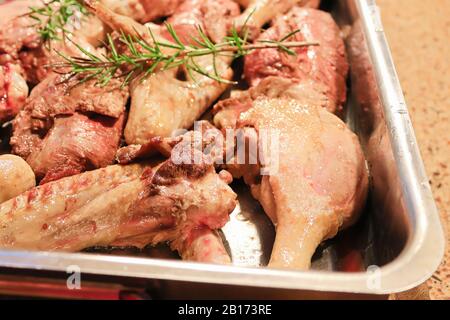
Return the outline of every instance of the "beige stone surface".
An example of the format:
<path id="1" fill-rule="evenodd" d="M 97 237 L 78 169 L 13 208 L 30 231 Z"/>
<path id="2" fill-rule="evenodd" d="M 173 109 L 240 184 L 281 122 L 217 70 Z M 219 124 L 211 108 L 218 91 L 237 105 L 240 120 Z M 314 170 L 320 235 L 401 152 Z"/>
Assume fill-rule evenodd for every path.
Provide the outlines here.
<path id="1" fill-rule="evenodd" d="M 450 162 L 450 59 L 450 0 L 376 0 L 382 11 L 382 18 L 405 95 L 421 151 L 446 233 L 447 245 L 445 258 L 440 268 L 428 282 L 431 299 L 450 299 Z"/>

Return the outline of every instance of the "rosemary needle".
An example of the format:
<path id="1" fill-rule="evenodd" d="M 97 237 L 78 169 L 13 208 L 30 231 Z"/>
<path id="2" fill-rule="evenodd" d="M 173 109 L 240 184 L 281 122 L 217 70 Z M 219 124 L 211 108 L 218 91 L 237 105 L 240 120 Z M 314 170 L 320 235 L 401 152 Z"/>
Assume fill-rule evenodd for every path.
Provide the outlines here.
<path id="1" fill-rule="evenodd" d="M 279 41 L 265 40 L 249 43 L 246 36 L 241 37 L 234 27 L 230 32 L 231 36 L 226 37 L 223 42 L 216 44 L 212 43 L 202 29 L 198 27 L 198 36 L 193 39 L 194 44 L 188 45 L 182 43 L 172 25 L 166 24 L 166 29 L 175 42 L 167 42 L 157 41 L 149 28 L 149 33 L 154 42 L 150 43 L 141 36 L 120 34 L 118 40 L 126 46 L 126 53 L 120 53 L 112 37 L 108 34 L 106 46 L 109 52 L 108 56 L 98 56 L 87 51 L 75 43 L 74 44 L 85 57 L 69 57 L 59 52 L 64 61 L 52 64 L 51 67 L 57 72 L 80 76 L 85 81 L 95 79 L 98 85 L 103 86 L 107 85 L 112 78 L 123 78 L 123 86 L 128 85 L 130 81 L 143 73 L 145 77 L 157 70 L 166 70 L 183 66 L 192 78 L 192 73 L 196 73 L 222 83 L 235 83 L 221 77 L 218 71 L 216 63 L 216 57 L 225 56 L 235 59 L 246 55 L 255 50 L 274 48 L 291 55 L 296 55 L 292 48 L 320 45 L 316 42 L 289 41 L 299 30 L 293 31 Z M 198 64 L 195 58 L 202 56 L 212 56 L 213 72 L 207 71 Z"/>
<path id="2" fill-rule="evenodd" d="M 50 40 L 62 40 L 70 31 L 67 27 L 70 23 L 78 14 L 87 15 L 88 13 L 87 9 L 77 0 L 42 0 L 43 6 L 37 7 L 29 7 L 30 11 L 26 14 L 32 19 L 36 21 L 35 27 L 43 42 L 46 42 Z"/>

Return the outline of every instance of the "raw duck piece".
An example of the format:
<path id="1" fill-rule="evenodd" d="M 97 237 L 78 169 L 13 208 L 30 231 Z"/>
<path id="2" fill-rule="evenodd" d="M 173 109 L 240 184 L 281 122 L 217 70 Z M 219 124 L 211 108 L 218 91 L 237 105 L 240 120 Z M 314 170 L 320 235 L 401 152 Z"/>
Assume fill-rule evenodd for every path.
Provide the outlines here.
<path id="1" fill-rule="evenodd" d="M 229 26 L 240 13 L 239 7 L 233 0 L 185 0 L 175 11 L 174 13 L 167 21 L 172 24 L 180 39 L 184 43 L 195 43 L 191 37 L 198 35 L 199 26 L 214 43 L 221 43 L 226 35 L 227 36 Z M 170 40 L 174 41 L 165 29 L 163 35 Z"/>
<path id="2" fill-rule="evenodd" d="M 329 101 L 322 91 L 318 89 L 322 86 L 318 86 L 314 81 L 298 81 L 294 79 L 290 79 L 286 78 L 269 76 L 263 80 L 256 86 L 244 91 L 240 91 L 236 90 L 231 92 L 231 98 L 219 101 L 214 107 L 215 116 L 214 121 L 217 126 L 223 128 L 233 128 L 235 127 L 241 113 L 246 111 L 252 107 L 254 100 L 261 96 L 274 99 L 282 98 L 299 100 L 304 104 L 310 104 L 323 107 L 328 109 L 329 105 Z"/>
<path id="3" fill-rule="evenodd" d="M 125 105 L 129 96 L 127 88 L 121 88 L 121 80 L 113 79 L 105 86 L 98 86 L 94 80 L 92 80 L 80 83 L 78 77 L 71 77 L 64 75 L 58 75 L 52 74 L 33 88 L 29 98 L 26 103 L 24 108 L 30 111 L 32 118 L 39 120 L 45 121 L 58 115 L 69 115 L 75 112 L 92 112 L 102 115 L 117 118 L 124 113 Z"/>
<path id="4" fill-rule="evenodd" d="M 292 268 L 305 270 L 309 268 L 312 256 L 320 242 L 335 236 L 338 231 L 352 224 L 358 217 L 364 205 L 368 188 L 368 179 L 363 152 L 356 135 L 350 131 L 340 119 L 323 108 L 307 101 L 259 96 L 254 101 L 250 99 L 244 103 L 232 99 L 219 110 L 215 120 L 217 124 L 227 124 L 245 130 L 246 137 L 258 144 L 260 152 L 258 165 L 247 165 L 231 164 L 226 167 L 236 177 L 242 177 L 251 188 L 252 195 L 261 203 L 265 211 L 276 227 L 276 238 L 269 266 L 276 268 Z M 278 144 L 264 148 L 265 142 L 261 135 L 264 130 L 270 132 L 278 132 Z M 231 121 L 225 121 L 226 115 L 231 115 Z M 263 175 L 261 169 L 267 170 Z"/>
<path id="5" fill-rule="evenodd" d="M 151 22 L 160 18 L 171 16 L 177 8 L 184 0 L 111 0 L 101 0 L 102 3 L 113 11 L 121 15 L 127 16 L 141 23 Z"/>
<path id="6" fill-rule="evenodd" d="M 193 79 L 182 65 L 180 68 L 156 72 L 144 79 L 139 77 L 130 83 L 131 103 L 130 111 L 125 130 L 125 139 L 128 144 L 145 144 L 155 137 L 170 137 L 177 129 L 189 129 L 194 123 L 229 86 L 229 85 L 195 73 Z M 170 21 L 177 30 L 191 30 L 199 21 L 205 23 L 218 15 L 220 9 L 215 1 L 193 1 L 189 0 L 172 16 Z M 141 36 L 151 39 L 146 28 L 130 18 L 116 14 L 98 2 L 87 0 L 90 10 L 111 27 L 116 30 L 131 34 L 138 32 Z M 217 57 L 216 62 L 217 70 L 221 77 L 230 81 L 233 75 L 229 58 Z M 209 72 L 214 73 L 213 57 L 203 56 L 194 59 L 198 65 Z M 174 39 L 163 38 L 164 34 L 163 29 L 153 26 L 152 30 L 158 40 L 166 42 Z M 192 10 L 185 13 L 185 5 Z M 231 14 L 232 10 L 224 9 Z M 221 29 L 217 26 L 214 30 Z"/>
<path id="7" fill-rule="evenodd" d="M 35 85 L 44 79 L 52 71 L 48 66 L 54 63 L 61 62 L 61 58 L 57 51 L 68 56 L 77 56 L 86 57 L 76 46 L 74 42 L 89 52 L 94 52 L 96 47 L 101 45 L 106 33 L 104 26 L 99 19 L 92 15 L 86 16 L 82 16 L 80 22 L 73 23 L 65 27 L 71 31 L 69 38 L 73 41 L 50 40 L 48 44 L 44 44 L 36 28 L 36 21 L 29 16 L 23 13 L 28 13 L 21 6 L 19 10 L 14 10 L 11 12 L 21 12 L 21 15 L 8 15 L 8 19 L 1 25 L 0 34 L 0 65 L 4 65 L 8 63 L 13 63 L 20 67 L 21 73 L 29 84 Z M 38 7 L 43 4 L 40 2 L 27 1 L 32 6 Z M 3 9 L 8 10 L 10 6 L 14 6 L 12 2 L 1 6 Z M 81 16 L 78 12 L 74 16 Z"/>
<path id="8" fill-rule="evenodd" d="M 250 39 L 255 39 L 260 33 L 263 26 L 271 21 L 278 16 L 284 14 L 294 7 L 297 6 L 308 7 L 317 9 L 320 4 L 320 0 L 237 0 L 238 3 L 245 8 L 245 10 L 237 21 L 236 26 L 240 31 L 245 27 L 249 33 Z"/>
<path id="9" fill-rule="evenodd" d="M 119 145 L 124 122 L 123 115 L 116 119 L 114 118 L 95 115 L 88 115 L 76 113 L 70 116 L 59 116 L 54 119 L 54 124 L 42 141 L 40 150 L 32 153 L 26 159 L 29 164 L 42 184 L 89 170 L 105 167 L 113 163 L 117 149 Z"/>
<path id="10" fill-rule="evenodd" d="M 26 14 L 29 10 L 29 6 L 36 6 L 42 3 L 38 0 L 26 0 L 18 1 L 4 0 L 0 5 L 0 27 L 4 23 L 18 16 Z"/>
<path id="11" fill-rule="evenodd" d="M 179 129 L 189 129 L 194 123 L 230 85 L 222 83 L 200 75 L 194 79 L 187 75 L 186 81 L 177 79 L 177 70 L 169 70 L 151 75 L 142 81 L 138 79 L 130 85 L 131 99 L 131 104 L 129 116 L 125 130 L 125 139 L 128 144 L 144 144 L 149 140 L 155 137 L 170 137 Z M 217 61 L 218 69 L 224 79 L 232 79 L 232 71 L 227 63 Z M 197 58 L 197 63 L 212 69 L 210 57 Z"/>
<path id="12" fill-rule="evenodd" d="M 23 16 L 25 14 L 29 11 L 28 7 L 31 6 L 38 5 L 39 1 L 12 1 L 5 4 L 1 4 L 0 17 L 0 64 L 4 64 L 18 58 L 18 52 L 22 47 L 31 48 L 36 48 L 39 44 L 39 38 L 32 21 L 30 21 L 29 17 Z"/>
<path id="13" fill-rule="evenodd" d="M 330 112 L 341 114 L 346 100 L 346 79 L 349 67 L 346 57 L 345 46 L 340 34 L 339 28 L 329 13 L 318 10 L 303 8 L 294 8 L 285 15 L 276 19 L 272 27 L 263 33 L 257 40 L 278 40 L 283 36 L 295 30 L 301 30 L 290 40 L 295 41 L 317 41 L 320 45 L 294 49 L 297 55 L 292 56 L 275 49 L 265 49 L 255 51 L 245 57 L 244 71 L 246 80 L 251 86 L 255 86 L 267 77 L 272 76 L 293 79 L 293 83 L 312 81 L 319 91 L 328 99 L 327 108 Z"/>
<path id="14" fill-rule="evenodd" d="M 20 74 L 19 68 L 11 63 L 8 63 L 3 66 L 0 65 L 0 125 L 14 118 L 22 107 L 23 106 L 28 95 L 28 85 Z"/>
<path id="15" fill-rule="evenodd" d="M 95 229 L 95 223 L 96 211 L 91 211 L 92 218 L 78 214 L 77 208 L 82 208 L 98 197 L 100 197 L 106 192 L 131 181 L 138 179 L 146 167 L 138 163 L 130 166 L 111 166 L 49 183 L 29 190 L 18 196 L 0 205 L 0 222 L 1 228 L 0 243 L 1 247 L 8 247 L 20 249 L 41 250 L 54 250 L 66 248 L 74 251 L 83 249 L 94 231 L 107 233 L 108 230 Z M 103 216 L 105 222 L 112 222 L 114 215 L 110 211 L 111 217 Z"/>
<path id="16" fill-rule="evenodd" d="M 208 154 L 211 158 L 213 163 L 219 164 L 224 158 L 224 137 L 221 131 L 209 122 L 205 120 L 197 121 L 193 131 L 180 132 L 180 135 L 165 138 L 159 137 L 153 138 L 145 144 L 141 145 L 130 145 L 120 148 L 116 154 L 116 159 L 119 164 L 129 164 L 138 161 L 151 158 L 158 154 L 159 154 L 166 158 L 170 157 L 174 147 L 180 144 L 190 144 L 191 148 L 202 150 L 203 152 Z"/>
<path id="17" fill-rule="evenodd" d="M 41 184 L 67 176 L 102 167 L 113 163 L 120 141 L 124 124 L 124 115 L 128 94 L 127 90 L 120 88 L 120 83 L 115 81 L 110 82 L 106 87 L 95 86 L 92 81 L 73 86 L 71 82 L 77 80 L 64 81 L 64 76 L 55 75 L 50 76 L 34 88 L 24 107 L 13 121 L 13 135 L 10 141 L 13 152 L 27 160 Z"/>
<path id="18" fill-rule="evenodd" d="M 230 262 L 225 256 L 226 251 L 213 230 L 221 228 L 229 219 L 229 215 L 236 205 L 236 196 L 228 185 L 229 179 L 226 174 L 217 174 L 207 155 L 191 148 L 189 143 L 181 143 L 174 147 L 170 158 L 154 168 L 139 164 L 123 166 L 117 165 L 58 180 L 33 189 L 0 205 L 0 246 L 20 249 L 75 251 L 94 246 L 134 246 L 141 247 L 162 242 L 171 242 L 173 250 L 178 250 L 183 257 L 205 262 Z M 194 158 L 200 159 L 199 163 L 191 163 Z M 47 203 L 52 203 L 50 209 Z"/>

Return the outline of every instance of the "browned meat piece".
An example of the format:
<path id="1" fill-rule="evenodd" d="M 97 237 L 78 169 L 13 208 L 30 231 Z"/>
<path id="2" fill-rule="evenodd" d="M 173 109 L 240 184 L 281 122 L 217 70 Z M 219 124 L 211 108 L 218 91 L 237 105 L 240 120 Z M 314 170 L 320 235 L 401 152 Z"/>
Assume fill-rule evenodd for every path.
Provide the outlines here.
<path id="1" fill-rule="evenodd" d="M 313 81 L 301 81 L 294 79 L 290 79 L 278 77 L 267 77 L 261 81 L 258 85 L 245 91 L 232 91 L 232 98 L 219 101 L 214 107 L 214 113 L 218 114 L 213 118 L 216 125 L 223 128 L 234 128 L 241 113 L 247 111 L 252 105 L 254 100 L 260 96 L 264 96 L 270 98 L 282 98 L 299 100 L 305 103 L 323 107 L 329 109 L 329 101 L 326 96 L 324 87 L 317 84 Z"/>
<path id="2" fill-rule="evenodd" d="M 39 47 L 40 43 L 40 39 L 35 27 L 32 26 L 36 23 L 32 19 L 26 16 L 19 16 L 19 14 L 25 13 L 21 10 L 17 16 L 8 16 L 1 25 L 0 32 L 0 64 L 16 61 L 19 57 L 19 51 L 24 48 L 29 49 L 33 49 Z M 7 12 L 12 3 L 6 5 L 2 5 L 0 12 Z"/>
<path id="3" fill-rule="evenodd" d="M 227 166 L 236 178 L 243 176 L 246 183 L 250 185 L 252 194 L 262 205 L 264 209 L 275 225 L 277 233 L 270 263 L 270 267 L 309 269 L 311 258 L 317 247 L 323 240 L 333 237 L 339 230 L 348 226 L 356 220 L 364 205 L 368 188 L 368 176 L 366 170 L 364 157 L 357 136 L 351 132 L 339 118 L 306 99 L 306 101 L 260 96 L 253 101 L 248 99 L 247 110 L 243 112 L 242 104 L 236 104 L 236 110 L 232 112 L 226 109 L 234 108 L 232 100 L 218 111 L 215 122 L 228 124 L 244 131 L 246 139 L 260 146 L 258 164 L 232 164 Z M 278 138 L 269 145 L 262 132 L 270 134 L 275 133 Z M 230 121 L 223 120 L 227 114 L 235 118 Z"/>
<path id="4" fill-rule="evenodd" d="M 211 40 L 216 43 L 221 42 L 227 34 L 229 26 L 233 18 L 237 17 L 240 12 L 239 6 L 233 0 L 185 0 L 168 20 L 174 27 L 182 42 L 187 43 L 193 43 L 192 37 L 198 34 L 198 27 L 201 27 Z M 164 34 L 168 39 L 173 40 L 165 30 Z"/>
<path id="5" fill-rule="evenodd" d="M 36 21 L 24 14 L 30 10 L 19 9 L 11 12 L 21 12 L 21 16 L 8 15 L 7 19 L 0 29 L 0 66 L 9 63 L 14 63 L 21 67 L 21 72 L 27 81 L 32 84 L 36 84 L 43 80 L 51 71 L 47 65 L 61 61 L 61 57 L 54 52 L 58 51 L 68 56 L 84 56 L 73 43 L 69 41 L 51 41 L 45 46 L 36 30 Z M 103 24 L 94 15 L 82 18 L 81 26 L 67 26 L 66 28 L 73 31 L 70 37 L 78 44 L 88 51 L 95 51 L 94 47 L 100 45 L 105 35 L 105 30 Z M 38 1 L 27 1 L 31 5 L 40 6 L 43 4 Z M 8 10 L 12 4 L 2 5 L 2 9 Z"/>
<path id="6" fill-rule="evenodd" d="M 116 158 L 117 162 L 121 164 L 127 164 L 144 159 L 148 159 L 158 154 L 169 158 L 174 147 L 180 143 L 191 142 L 191 147 L 194 148 L 201 146 L 201 150 L 210 155 L 213 159 L 215 161 L 223 158 L 223 140 L 224 138 L 221 132 L 208 121 L 203 120 L 195 123 L 194 131 L 180 132 L 180 135 L 168 138 L 156 137 L 151 139 L 148 143 L 141 145 L 129 145 L 121 148 L 117 151 Z"/>
<path id="7" fill-rule="evenodd" d="M 148 158 L 152 156 L 157 152 L 169 158 L 172 147 L 159 137 L 155 137 L 149 142 L 145 144 L 141 145 L 129 145 L 121 148 L 117 151 L 116 155 L 116 159 L 118 163 L 123 164 L 127 164 L 132 163 L 136 161 Z"/>
<path id="8" fill-rule="evenodd" d="M 85 171 L 104 167 L 113 163 L 117 149 L 119 145 L 124 122 L 123 116 L 117 118 L 113 118 L 101 116 L 88 116 L 83 114 L 75 113 L 74 115 L 63 117 L 56 117 L 52 127 L 41 144 L 41 150 L 32 153 L 27 157 L 27 161 L 33 169 L 38 179 L 42 179 L 40 183 L 42 184 L 68 176 L 78 174 Z"/>
<path id="9" fill-rule="evenodd" d="M 180 68 L 157 72 L 143 79 L 139 77 L 130 84 L 131 100 L 131 107 L 124 134 L 126 142 L 131 145 L 136 144 L 142 145 L 148 143 L 153 137 L 170 137 L 177 129 L 189 129 L 194 123 L 229 86 L 228 84 L 219 82 L 196 73 L 193 78 L 184 68 Z M 88 1 L 89 9 L 114 29 L 133 34 L 137 32 L 145 37 L 149 37 L 147 29 L 130 18 L 116 14 L 104 6 L 97 2 Z M 233 72 L 230 66 L 230 60 L 226 57 L 217 57 L 216 61 L 217 71 L 223 79 L 231 80 Z M 210 56 L 195 57 L 196 63 L 205 70 L 213 71 L 212 63 L 214 58 Z M 162 38 L 160 28 L 154 28 L 154 33 L 158 38 Z M 199 3 L 205 5 L 204 1 Z M 180 19 L 179 23 L 184 23 Z M 169 41 L 164 38 L 164 42 Z"/>
<path id="10" fill-rule="evenodd" d="M 19 57 L 19 62 L 25 73 L 27 82 L 35 85 L 45 79 L 48 75 L 52 73 L 52 70 L 49 66 L 63 61 L 62 60 L 61 56 L 55 53 L 57 51 L 69 57 L 83 57 L 87 58 L 87 56 L 78 49 L 75 44 L 69 41 L 64 41 L 54 40 L 51 45 L 52 50 L 49 50 L 47 46 L 41 44 L 36 48 L 29 50 L 21 50 L 18 55 Z M 73 38 L 75 43 L 89 52 L 98 54 L 97 50 L 83 37 L 74 35 Z M 100 35 L 92 36 L 92 39 L 103 39 L 104 32 L 101 32 Z M 94 42 L 98 43 L 98 40 Z"/>
<path id="11" fill-rule="evenodd" d="M 163 17 L 167 17 L 172 15 L 176 9 L 184 0 L 112 0 L 100 0 L 105 6 L 109 8 L 113 11 L 119 14 L 130 17 L 139 22 L 144 23 L 156 20 Z"/>
<path id="12" fill-rule="evenodd" d="M 57 115 L 63 115 L 72 114 L 77 111 L 82 112 L 93 112 L 103 115 L 118 118 L 124 111 L 124 107 L 128 98 L 128 92 L 127 88 L 121 89 L 121 81 L 117 79 L 113 79 L 105 86 L 97 86 L 94 79 L 80 84 L 76 77 L 69 78 L 64 75 L 50 75 L 33 89 L 27 102 L 25 108 L 30 111 L 33 118 L 45 120 L 53 117 Z"/>
<path id="13" fill-rule="evenodd" d="M 22 107 L 28 95 L 28 87 L 24 79 L 23 79 L 15 65 L 8 63 L 5 65 L 0 67 L 0 125 L 5 122 L 11 120 L 19 111 Z"/>
<path id="14" fill-rule="evenodd" d="M 33 127 L 31 115 L 29 110 L 21 110 L 16 117 L 13 122 L 13 135 L 10 140 L 11 147 L 13 153 L 20 156 L 25 159 L 33 152 L 37 152 L 41 149 L 42 140 L 45 136 L 47 131 L 50 128 L 40 128 L 35 126 Z"/>
<path id="15" fill-rule="evenodd" d="M 329 101 L 327 105 L 328 110 L 334 113 L 340 113 L 346 100 L 346 79 L 348 71 L 344 42 L 341 38 L 339 29 L 330 14 L 319 10 L 300 8 L 294 8 L 288 14 L 275 20 L 274 25 L 260 36 L 259 39 L 272 40 L 277 40 L 294 30 L 300 29 L 300 32 L 291 40 L 304 41 L 318 41 L 320 45 L 295 49 L 297 56 L 292 56 L 275 49 L 267 49 L 255 51 L 245 58 L 245 77 L 250 86 L 255 86 L 268 76 L 274 76 L 294 79 L 312 81 L 318 86 L 320 91 L 324 91 Z"/>
<path id="16" fill-rule="evenodd" d="M 0 26 L 12 19 L 21 15 L 26 14 L 29 10 L 29 6 L 36 6 L 42 3 L 38 0 L 23 0 L 19 1 L 9 0 L 5 0 L 0 3 Z"/>
<path id="17" fill-rule="evenodd" d="M 90 238 L 93 231 L 109 232 L 101 228 L 101 224 L 96 228 L 95 223 L 96 211 L 88 212 L 93 216 L 78 214 L 77 209 L 88 205 L 92 200 L 97 198 L 119 186 L 139 178 L 145 168 L 141 164 L 126 166 L 112 166 L 56 181 L 31 189 L 20 195 L 0 205 L 0 221 L 1 229 L 0 242 L 2 247 L 10 247 L 26 249 L 54 249 L 74 245 L 73 251 L 85 247 L 83 243 L 76 243 L 78 236 L 82 239 Z M 105 220 L 113 221 L 113 212 L 108 212 L 112 218 L 108 220 L 108 216 L 104 216 Z"/>
<path id="18" fill-rule="evenodd" d="M 113 81 L 105 87 L 94 86 L 92 82 L 86 82 L 74 87 L 72 81 L 63 82 L 64 76 L 51 75 L 37 86 L 33 90 L 23 109 L 13 122 L 13 135 L 10 142 L 14 153 L 23 157 L 31 165 L 38 179 L 43 179 L 40 183 L 45 183 L 56 179 L 112 164 L 120 141 L 124 124 L 124 114 L 128 93 L 126 89 L 121 89 L 118 82 Z M 78 112 L 94 112 L 84 114 Z"/>
<path id="19" fill-rule="evenodd" d="M 285 13 L 297 5 L 305 7 L 318 8 L 321 0 L 237 0 L 237 2 L 246 8 L 242 15 L 236 22 L 236 27 L 241 30 L 242 30 L 244 26 L 250 38 L 253 39 L 257 37 L 260 33 L 260 31 L 264 25 L 276 17 Z"/>
<path id="20" fill-rule="evenodd" d="M 152 169 L 148 166 L 140 176 L 142 165 L 113 166 L 62 179 L 33 189 L 0 205 L 0 246 L 21 249 L 75 251 L 94 246 L 122 246 L 131 244 L 141 246 L 169 241 L 174 249 L 179 250 L 184 257 L 204 261 L 226 261 L 221 257 L 225 251 L 216 237 L 213 242 L 211 230 L 219 229 L 228 221 L 229 215 L 236 205 L 236 196 L 227 184 L 229 179 L 222 180 L 223 175 L 216 174 L 213 165 L 209 164 L 208 155 L 201 154 L 198 163 L 191 162 L 199 151 L 195 149 L 185 149 L 191 144 L 181 144 L 174 147 L 170 159 Z M 217 252 L 219 255 L 208 255 L 208 245 L 210 253 Z M 53 203 L 49 208 L 46 203 Z"/>

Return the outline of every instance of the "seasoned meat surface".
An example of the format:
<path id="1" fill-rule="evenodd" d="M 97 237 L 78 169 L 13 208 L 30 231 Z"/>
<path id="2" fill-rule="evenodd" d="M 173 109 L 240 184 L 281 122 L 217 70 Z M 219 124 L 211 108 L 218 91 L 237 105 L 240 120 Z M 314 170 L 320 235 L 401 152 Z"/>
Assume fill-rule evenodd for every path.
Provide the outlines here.
<path id="1" fill-rule="evenodd" d="M 145 144 L 154 137 L 169 137 L 178 129 L 189 129 L 194 123 L 229 86 L 228 83 L 220 82 L 197 73 L 192 74 L 181 65 L 179 69 L 161 70 L 143 78 L 138 76 L 130 85 L 131 103 L 129 115 L 124 133 L 126 142 L 131 145 L 138 144 Z M 96 13 L 102 20 L 113 28 L 134 35 L 138 32 L 143 37 L 148 36 L 147 28 L 127 17 L 116 14 L 100 3 L 89 1 L 90 10 Z M 189 19 L 186 18 L 182 6 L 180 13 L 176 12 L 170 19 L 174 26 L 190 27 L 200 19 L 206 20 L 209 13 L 219 9 L 213 1 L 190 1 L 183 4 L 189 4 L 194 13 L 188 12 Z M 231 80 L 233 72 L 230 66 L 231 60 L 227 57 L 219 57 L 215 59 L 217 72 L 224 80 Z M 210 56 L 201 56 L 194 58 L 196 64 L 209 72 L 214 73 L 213 63 L 214 58 Z M 158 39 L 163 38 L 164 42 L 171 41 L 163 36 L 170 37 L 159 26 L 153 26 L 152 30 Z M 209 11 L 209 6 L 215 8 Z M 147 40 L 152 42 L 152 38 Z"/>
<path id="2" fill-rule="evenodd" d="M 200 261 L 227 261 L 226 252 L 213 231 L 222 227 L 228 220 L 228 216 L 236 205 L 236 196 L 224 180 L 222 175 L 217 174 L 207 156 L 196 149 L 187 148 L 191 143 L 186 143 L 175 146 L 168 160 L 152 168 L 145 164 L 139 164 L 123 166 L 116 165 L 51 182 L 31 190 L 0 205 L 0 246 L 37 250 L 54 250 L 75 251 L 94 246 L 126 246 L 131 244 L 138 247 L 168 241 L 172 243 L 172 248 L 179 251 L 183 257 Z M 201 160 L 198 162 L 190 162 L 191 156 Z M 204 246 L 211 242 L 211 247 Z"/>
<path id="3" fill-rule="evenodd" d="M 273 26 L 263 33 L 258 40 L 277 40 L 294 30 L 301 29 L 291 40 L 296 41 L 318 41 L 320 46 L 312 46 L 294 49 L 298 55 L 292 56 L 275 49 L 266 49 L 255 51 L 246 57 L 244 71 L 246 80 L 251 86 L 255 86 L 268 76 L 276 76 L 290 79 L 314 81 L 321 91 L 325 93 L 329 101 L 328 110 L 334 113 L 340 113 L 346 100 L 346 80 L 348 69 L 344 43 L 340 35 L 340 31 L 330 14 L 318 10 L 303 8 L 294 8 L 285 15 L 275 20 Z"/>
<path id="4" fill-rule="evenodd" d="M 79 24 L 70 24 L 65 27 L 71 32 L 70 39 L 75 41 L 69 41 L 51 40 L 47 43 L 43 43 L 42 39 L 37 30 L 36 21 L 27 14 L 30 10 L 19 6 L 17 10 L 12 9 L 13 14 L 7 15 L 5 20 L 0 22 L 0 65 L 4 65 L 8 63 L 13 63 L 20 67 L 21 73 L 29 84 L 35 85 L 44 79 L 52 71 L 48 66 L 62 60 L 58 52 L 68 56 L 76 56 L 87 57 L 76 47 L 75 43 L 89 52 L 94 52 L 96 47 L 102 44 L 105 34 L 105 29 L 102 23 L 94 15 L 82 17 Z M 40 7 L 43 4 L 39 1 L 27 1 L 28 6 Z M 9 7 L 14 6 L 13 2 L 2 6 L 2 10 L 8 11 Z"/>
<path id="5" fill-rule="evenodd" d="M 119 145 L 124 125 L 124 115 L 128 94 L 127 90 L 121 88 L 118 82 L 113 81 L 105 87 L 99 87 L 90 82 L 75 85 L 69 81 L 65 82 L 64 76 L 56 75 L 51 75 L 34 88 L 23 109 L 13 121 L 13 135 L 10 142 L 14 153 L 23 157 L 31 166 L 42 183 L 112 164 Z"/>
<path id="6" fill-rule="evenodd" d="M 270 22 L 275 18 L 287 12 L 295 6 L 300 6 L 318 9 L 321 0 L 237 0 L 245 9 L 245 10 L 236 22 L 236 27 L 243 32 L 247 32 L 250 39 L 256 38 L 259 34 L 264 25 Z"/>
<path id="7" fill-rule="evenodd" d="M 17 66 L 7 62 L 4 66 L 0 66 L 0 125 L 14 118 L 22 107 L 23 106 L 28 95 L 28 87 L 25 81 L 21 75 L 20 70 Z"/>
<path id="8" fill-rule="evenodd" d="M 231 23 L 240 13 L 239 6 L 232 0 L 185 0 L 175 11 L 173 15 L 167 21 L 173 25 L 182 42 L 196 44 L 193 40 L 193 36 L 198 36 L 198 28 L 200 27 L 213 42 L 217 43 L 221 42 L 228 32 Z M 165 30 L 164 34 L 169 40 L 173 40 Z"/>
<path id="9" fill-rule="evenodd" d="M 262 205 L 265 211 L 276 226 L 277 234 L 269 266 L 275 267 L 305 269 L 309 268 L 311 258 L 317 247 L 323 240 L 333 237 L 341 229 L 353 223 L 357 218 L 365 202 L 368 186 L 368 180 L 363 153 L 356 135 L 350 131 L 340 119 L 319 106 L 298 100 L 260 96 L 243 108 L 241 104 L 235 104 L 236 110 L 230 113 L 229 109 L 234 108 L 233 99 L 215 115 L 223 121 L 226 114 L 239 115 L 234 121 L 236 129 L 246 129 L 245 134 L 249 141 L 253 140 L 262 148 L 259 154 L 258 165 L 246 164 L 231 164 L 228 169 L 237 177 L 244 177 L 245 182 L 250 185 L 252 194 Z M 277 139 L 268 146 L 262 132 L 269 135 L 276 134 Z"/>
<path id="10" fill-rule="evenodd" d="M 59 116 L 54 118 L 53 125 L 41 143 L 41 147 L 39 151 L 32 152 L 26 159 L 39 179 L 42 179 L 40 183 L 42 184 L 68 176 L 78 174 L 85 171 L 104 167 L 113 163 L 117 149 L 119 145 L 124 122 L 123 116 L 115 118 L 93 115 L 89 116 L 81 113 L 76 113 L 70 116 Z"/>
<path id="11" fill-rule="evenodd" d="M 139 22 L 144 23 L 156 20 L 160 18 L 171 16 L 184 0 L 101 0 L 102 3 L 113 11 L 119 14 L 130 17 Z"/>

